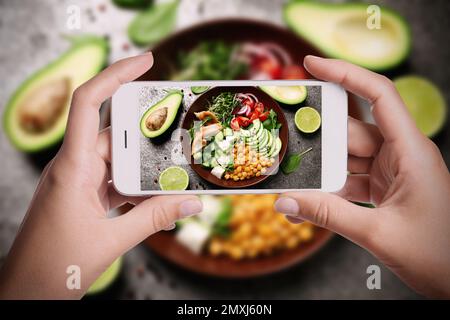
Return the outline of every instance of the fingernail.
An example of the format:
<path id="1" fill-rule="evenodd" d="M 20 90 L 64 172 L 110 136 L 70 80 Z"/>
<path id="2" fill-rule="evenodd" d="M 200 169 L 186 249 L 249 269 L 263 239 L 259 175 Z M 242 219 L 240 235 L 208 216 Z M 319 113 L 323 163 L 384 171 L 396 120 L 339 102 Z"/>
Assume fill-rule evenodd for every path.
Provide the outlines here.
<path id="1" fill-rule="evenodd" d="M 312 55 L 307 55 L 306 57 L 305 55 L 303 62 L 303 66 L 307 69 L 308 69 L 306 63 L 306 61 L 307 59 L 312 60 L 316 60 L 320 59 L 320 57 Z"/>
<path id="2" fill-rule="evenodd" d="M 202 202 L 198 200 L 189 200 L 182 202 L 180 205 L 180 214 L 181 218 L 185 218 L 201 212 L 203 208 Z"/>
<path id="3" fill-rule="evenodd" d="M 169 231 L 175 229 L 176 226 L 174 222 L 173 224 L 171 224 L 165 228 L 164 229 L 165 231 Z"/>
<path id="4" fill-rule="evenodd" d="M 276 211 L 277 211 L 290 216 L 297 216 L 299 212 L 299 208 L 297 203 L 294 199 L 287 197 L 281 197 L 276 201 L 274 206 Z"/>
<path id="5" fill-rule="evenodd" d="M 285 214 L 286 221 L 287 219 L 290 223 L 295 224 L 300 224 L 304 222 L 304 220 L 294 217 L 286 215 Z"/>

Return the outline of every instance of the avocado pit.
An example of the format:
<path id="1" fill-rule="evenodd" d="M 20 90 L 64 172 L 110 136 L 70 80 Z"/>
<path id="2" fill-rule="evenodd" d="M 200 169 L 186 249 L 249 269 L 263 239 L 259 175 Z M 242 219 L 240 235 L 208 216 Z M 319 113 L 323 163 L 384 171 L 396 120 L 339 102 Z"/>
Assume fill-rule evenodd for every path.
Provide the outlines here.
<path id="1" fill-rule="evenodd" d="M 26 96 L 19 108 L 19 124 L 24 131 L 31 133 L 42 133 L 54 125 L 62 114 L 69 98 L 71 85 L 69 77 L 63 77 L 51 81 L 37 87 Z"/>
<path id="2" fill-rule="evenodd" d="M 167 107 L 163 107 L 156 110 L 149 115 L 148 116 L 145 123 L 148 130 L 153 131 L 159 130 L 163 125 L 165 122 L 167 118 L 168 113 L 168 109 Z"/>

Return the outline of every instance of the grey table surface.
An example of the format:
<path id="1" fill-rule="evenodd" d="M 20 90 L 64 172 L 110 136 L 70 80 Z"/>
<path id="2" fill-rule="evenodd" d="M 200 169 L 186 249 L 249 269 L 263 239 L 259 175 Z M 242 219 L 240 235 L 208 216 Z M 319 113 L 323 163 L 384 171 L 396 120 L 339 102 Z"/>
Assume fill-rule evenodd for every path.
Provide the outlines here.
<path id="1" fill-rule="evenodd" d="M 402 298 L 412 299 L 421 298 L 405 286 L 388 270 L 382 266 L 382 290 L 368 290 L 366 286 L 366 269 L 369 265 L 378 264 L 377 260 L 364 250 L 337 235 L 326 247 L 308 261 L 289 270 L 269 277 L 240 281 L 227 281 L 194 275 L 165 262 L 143 246 L 138 246 L 126 254 L 124 268 L 120 281 L 108 293 L 108 297 L 148 299 L 183 298 L 233 298 L 237 299 L 254 298 L 296 299 L 307 298 L 317 299 L 324 298 L 358 298 L 379 299 Z M 120 11 L 107 0 L 82 1 L 20 0 L 0 0 L 0 39 L 2 46 L 0 53 L 0 73 L 3 77 L 0 92 L 0 108 L 2 112 L 9 96 L 25 77 L 57 56 L 67 48 L 67 44 L 61 41 L 60 34 L 73 32 L 66 29 L 67 9 L 70 4 L 78 4 L 82 10 L 82 32 L 95 32 L 110 35 L 112 48 L 111 61 L 139 51 L 132 47 L 125 52 L 122 47 L 126 40 L 126 25 L 135 13 L 131 11 Z M 404 73 L 415 73 L 431 78 L 444 92 L 446 99 L 450 101 L 450 79 L 448 64 L 450 53 L 448 42 L 450 2 L 444 0 L 426 1 L 412 0 L 371 1 L 388 5 L 400 11 L 412 24 L 413 48 L 411 55 L 406 65 L 392 75 Z M 3 132 L 0 132 L 0 257 L 5 257 L 9 249 L 30 201 L 45 159 L 26 156 L 11 147 Z M 258 0 L 218 1 L 191 0 L 181 2 L 177 24 L 178 29 L 196 22 L 218 17 L 237 16 L 249 16 L 282 24 L 281 7 L 282 1 Z M 441 149 L 448 166 L 450 162 L 450 132 L 448 125 L 435 140 Z M 107 10 L 97 10 L 103 4 Z"/>

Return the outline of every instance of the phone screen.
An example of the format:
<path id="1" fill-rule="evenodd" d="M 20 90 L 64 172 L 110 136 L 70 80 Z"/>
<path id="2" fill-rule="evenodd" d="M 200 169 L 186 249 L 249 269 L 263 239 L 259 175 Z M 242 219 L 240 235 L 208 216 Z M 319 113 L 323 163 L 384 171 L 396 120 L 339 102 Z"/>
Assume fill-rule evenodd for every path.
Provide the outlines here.
<path id="1" fill-rule="evenodd" d="M 322 103 L 322 89 L 321 85 L 299 86 L 286 85 L 270 86 L 245 86 L 188 87 L 184 86 L 142 86 L 139 91 L 140 161 L 140 185 L 142 191 L 157 190 L 185 190 L 248 189 L 321 189 L 322 159 L 321 119 Z"/>

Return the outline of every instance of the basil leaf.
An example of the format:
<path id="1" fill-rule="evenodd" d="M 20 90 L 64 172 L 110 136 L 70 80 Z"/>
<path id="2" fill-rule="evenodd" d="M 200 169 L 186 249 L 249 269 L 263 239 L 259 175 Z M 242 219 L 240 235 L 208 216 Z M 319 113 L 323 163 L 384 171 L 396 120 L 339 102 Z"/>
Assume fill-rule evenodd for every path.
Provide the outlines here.
<path id="1" fill-rule="evenodd" d="M 303 158 L 306 154 L 312 150 L 312 146 L 304 151 L 298 154 L 292 154 L 287 157 L 282 163 L 280 167 L 281 167 L 282 172 L 287 175 L 296 171 L 299 167 Z"/>
<path id="2" fill-rule="evenodd" d="M 155 4 L 136 16 L 129 26 L 128 30 L 128 34 L 131 40 L 138 46 L 146 46 L 160 40 L 169 34 L 173 29 L 175 25 L 178 1 L 174 1 L 172 2 Z"/>

